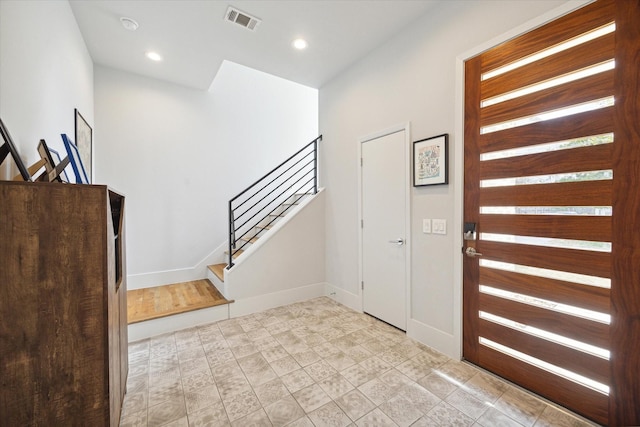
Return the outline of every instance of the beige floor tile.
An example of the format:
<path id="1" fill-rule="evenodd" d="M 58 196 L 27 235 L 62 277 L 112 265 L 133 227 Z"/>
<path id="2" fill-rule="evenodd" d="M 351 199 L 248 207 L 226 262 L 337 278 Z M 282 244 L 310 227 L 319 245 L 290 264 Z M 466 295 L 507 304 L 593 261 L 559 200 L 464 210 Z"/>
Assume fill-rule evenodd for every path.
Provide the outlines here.
<path id="1" fill-rule="evenodd" d="M 307 414 L 332 400 L 319 385 L 314 383 L 292 394 L 294 397 Z"/>
<path id="2" fill-rule="evenodd" d="M 316 427 L 345 427 L 351 424 L 350 418 L 332 401 L 326 404 L 309 414 L 309 417 Z"/>
<path id="3" fill-rule="evenodd" d="M 270 404 L 265 407 L 266 412 L 273 425 L 278 426 L 283 426 L 296 421 L 305 416 L 305 413 L 296 400 L 290 395 L 289 395 Z"/>
<path id="4" fill-rule="evenodd" d="M 376 408 L 355 422 L 358 427 L 395 427 L 398 425 L 392 420 L 383 412 L 378 408 Z"/>

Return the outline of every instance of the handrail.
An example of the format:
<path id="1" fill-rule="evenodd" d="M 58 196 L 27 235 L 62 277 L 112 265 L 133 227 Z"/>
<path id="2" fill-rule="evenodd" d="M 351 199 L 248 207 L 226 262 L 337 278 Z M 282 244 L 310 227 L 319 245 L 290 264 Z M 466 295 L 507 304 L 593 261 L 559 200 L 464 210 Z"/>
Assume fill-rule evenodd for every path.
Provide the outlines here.
<path id="1" fill-rule="evenodd" d="M 306 194 L 316 194 L 318 190 L 318 144 L 322 139 L 322 135 L 320 135 L 231 199 L 228 204 L 229 222 L 229 232 L 228 269 L 234 265 L 233 260 L 234 255 L 243 248 L 260 233 L 258 226 L 270 216 L 289 199 L 294 199 L 289 206 L 284 207 L 278 216 L 287 211 Z M 259 199 L 238 214 L 238 210 L 257 195 Z M 294 190 L 291 189 L 311 173 L 313 173 L 312 177 Z M 236 221 L 250 212 L 253 214 L 238 226 Z M 260 184 L 274 174 L 280 172 L 261 187 L 256 189 Z M 278 218 L 276 216 L 270 220 L 262 227 L 268 227 Z M 302 163 L 290 176 L 284 177 L 290 170 Z M 286 184 L 290 184 L 285 189 L 275 194 L 273 194 Z M 254 234 L 248 238 L 244 238 L 253 230 Z M 241 246 L 237 247 L 240 240 L 245 241 Z M 305 153 L 311 146 L 312 149 Z M 301 176 L 297 175 L 302 172 Z"/>
<path id="2" fill-rule="evenodd" d="M 287 181 L 284 181 L 281 183 L 260 199 L 247 209 L 241 214 L 234 219 L 238 219 L 262 201 L 285 183 Z M 257 191 L 254 195 L 256 195 L 261 191 L 265 189 L 276 180 L 281 177 L 285 173 L 292 169 L 296 165 L 302 161 L 306 159 L 306 157 L 303 157 L 293 165 L 276 177 L 270 182 Z M 241 207 L 250 200 L 252 199 L 253 195 L 248 198 L 237 206 L 236 205 L 235 211 Z M 297 171 L 292 174 L 292 176 L 313 162 L 313 159 L 305 164 Z"/>
<path id="3" fill-rule="evenodd" d="M 237 230 L 247 224 L 250 220 L 254 218 L 275 200 L 279 197 L 277 196 L 273 200 L 265 204 L 265 208 L 264 208 L 257 212 L 244 222 L 237 226 Z M 308 175 L 312 171 L 308 171 L 300 178 L 288 187 L 282 192 L 281 192 L 279 196 L 283 194 L 290 189 L 304 177 Z M 261 199 L 257 203 L 263 200 L 274 192 L 278 188 L 279 188 L 288 181 L 284 181 L 284 182 L 280 184 Z M 248 210 L 235 218 L 236 221 L 246 213 L 250 211 Z M 254 204 L 255 207 L 258 204 Z M 277 209 L 277 205 L 275 209 Z"/>

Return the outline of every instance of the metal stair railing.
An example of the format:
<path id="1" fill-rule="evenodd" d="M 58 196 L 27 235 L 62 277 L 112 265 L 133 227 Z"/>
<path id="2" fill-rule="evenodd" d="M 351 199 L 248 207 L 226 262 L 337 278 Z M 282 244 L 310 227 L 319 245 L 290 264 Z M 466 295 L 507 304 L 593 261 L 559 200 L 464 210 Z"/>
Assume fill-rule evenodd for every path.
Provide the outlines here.
<path id="1" fill-rule="evenodd" d="M 316 194 L 318 190 L 318 143 L 323 139 L 320 135 L 230 200 L 228 204 L 229 218 L 229 230 L 228 269 L 234 265 L 234 256 L 260 234 L 262 230 L 267 229 L 279 218 L 307 194 Z"/>

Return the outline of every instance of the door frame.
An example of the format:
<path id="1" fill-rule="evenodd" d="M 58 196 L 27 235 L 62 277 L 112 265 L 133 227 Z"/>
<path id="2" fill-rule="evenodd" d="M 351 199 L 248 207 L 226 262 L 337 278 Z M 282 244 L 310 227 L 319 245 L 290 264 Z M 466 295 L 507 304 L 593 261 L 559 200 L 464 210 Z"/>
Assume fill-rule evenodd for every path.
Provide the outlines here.
<path id="1" fill-rule="evenodd" d="M 398 132 L 404 131 L 405 135 L 405 144 L 404 157 L 407 167 L 405 175 L 405 268 L 405 293 L 406 323 L 408 327 L 411 316 L 411 246 L 412 240 L 411 231 L 411 174 L 412 170 L 411 161 L 411 150 L 410 152 L 411 141 L 410 122 L 405 122 L 359 138 L 357 142 L 358 146 L 357 166 L 358 174 L 358 215 L 357 219 L 358 241 L 358 291 L 359 311 L 364 312 L 364 296 L 362 284 L 363 280 L 363 231 L 361 224 L 363 214 L 362 197 L 362 170 L 361 166 L 362 152 L 362 144 Z"/>
<path id="2" fill-rule="evenodd" d="M 464 73 L 465 61 L 489 49 L 576 10 L 593 1 L 594 0 L 573 0 L 559 6 L 475 47 L 456 56 L 455 75 L 455 112 L 454 123 L 455 135 L 459 137 L 453 141 L 460 141 L 455 145 L 453 162 L 454 204 L 454 223 L 452 228 L 454 235 L 454 248 L 453 297 L 454 305 L 453 309 L 454 321 L 453 331 L 456 336 L 454 340 L 454 354 L 449 356 L 456 356 L 459 361 L 463 358 L 463 263 L 464 257 L 462 249 L 464 244 L 463 237 L 464 191 L 464 132 L 465 78 Z"/>

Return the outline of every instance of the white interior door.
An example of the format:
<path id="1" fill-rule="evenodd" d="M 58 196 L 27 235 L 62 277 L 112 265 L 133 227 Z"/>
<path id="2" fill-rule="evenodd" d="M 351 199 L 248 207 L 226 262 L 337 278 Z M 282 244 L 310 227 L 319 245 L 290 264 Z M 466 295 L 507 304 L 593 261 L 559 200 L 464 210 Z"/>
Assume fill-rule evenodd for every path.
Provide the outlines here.
<path id="1" fill-rule="evenodd" d="M 405 131 L 403 130 L 362 143 L 362 244 L 363 308 L 365 312 L 401 329 L 406 331 L 406 291 L 406 258 L 407 254 L 406 205 L 407 165 L 405 141 Z"/>

